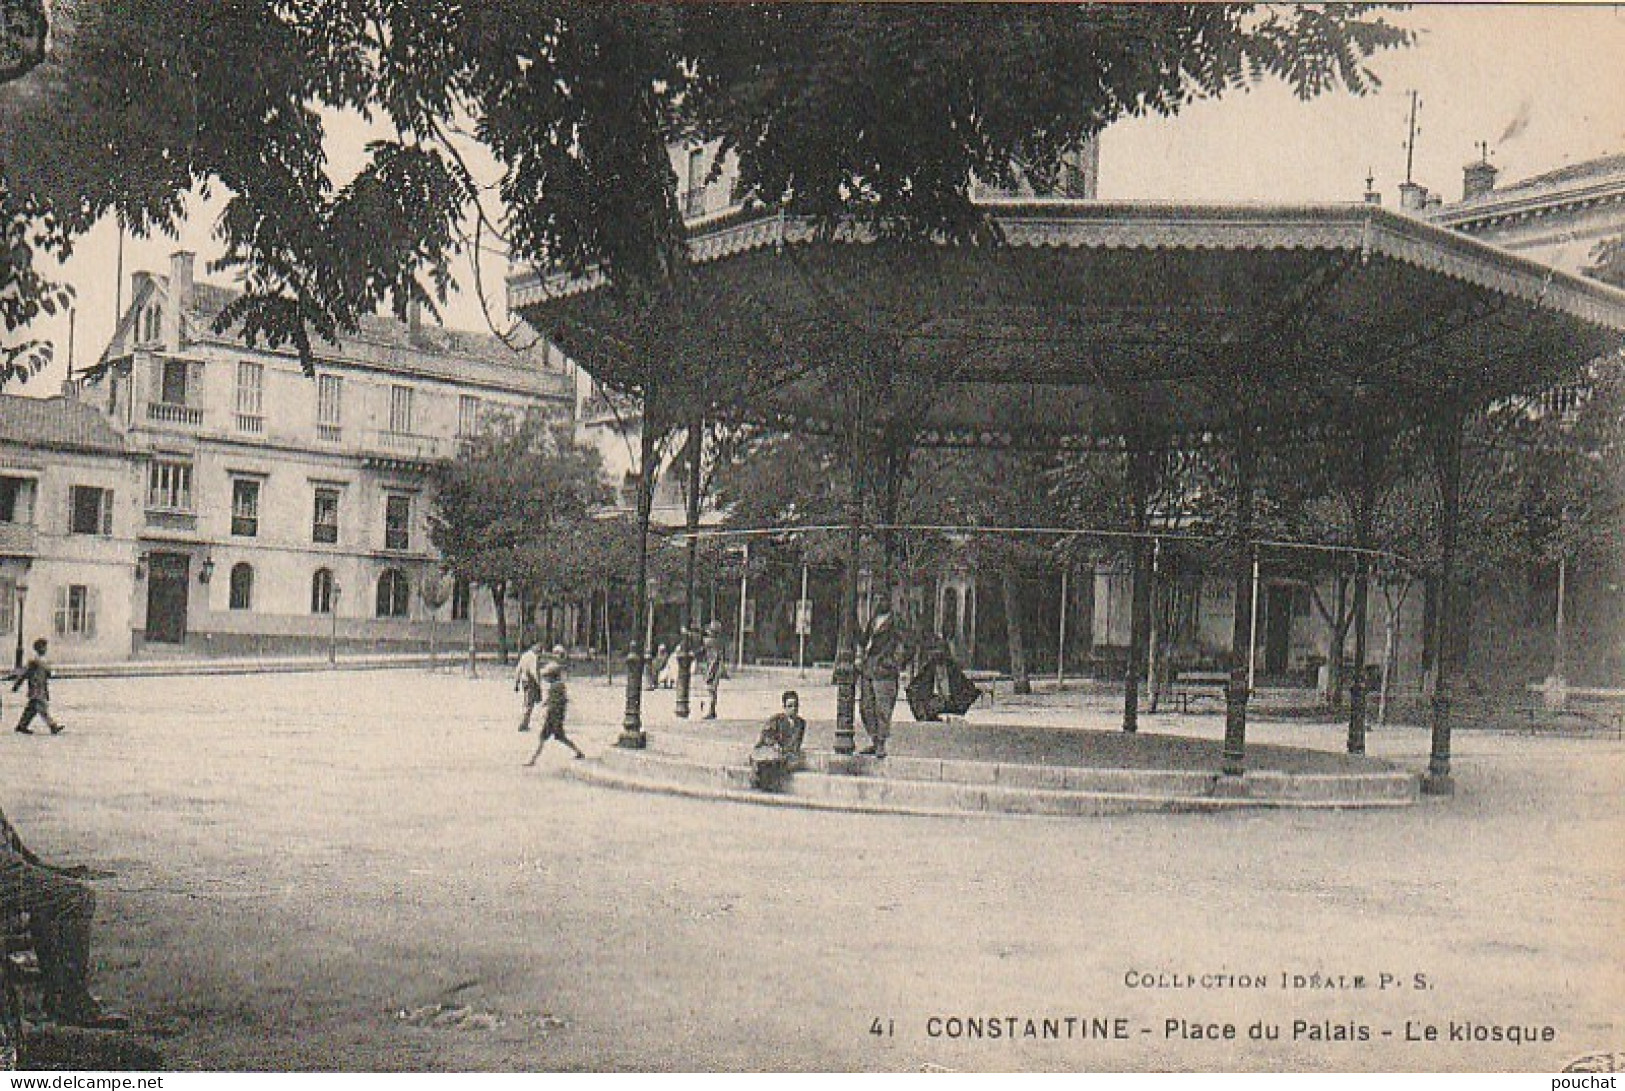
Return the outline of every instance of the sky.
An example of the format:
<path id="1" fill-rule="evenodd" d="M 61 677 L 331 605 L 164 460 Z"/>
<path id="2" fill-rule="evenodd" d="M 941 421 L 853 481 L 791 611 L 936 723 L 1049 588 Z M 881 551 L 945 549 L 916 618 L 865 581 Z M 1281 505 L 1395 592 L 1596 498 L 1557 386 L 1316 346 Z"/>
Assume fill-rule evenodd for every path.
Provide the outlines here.
<path id="1" fill-rule="evenodd" d="M 1404 180 L 1410 92 L 1421 98 L 1413 177 L 1449 202 L 1461 197 L 1461 167 L 1477 157 L 1477 142 L 1486 141 L 1503 184 L 1625 148 L 1625 5 L 1427 4 L 1398 13 L 1393 19 L 1419 32 L 1415 46 L 1379 55 L 1370 65 L 1383 86 L 1362 98 L 1337 93 L 1301 103 L 1277 83 L 1191 105 L 1175 117 L 1122 120 L 1102 134 L 1100 198 L 1149 200 L 1325 202 L 1360 201 L 1369 173 L 1390 207 L 1397 206 L 1396 186 Z M 95 361 L 111 337 L 116 320 L 117 232 L 110 221 L 83 237 L 60 276 L 77 291 L 73 357 L 80 368 Z M 127 306 L 131 271 L 166 272 L 171 251 L 185 247 L 199 255 L 199 279 L 211 279 L 203 264 L 220 255 L 212 232 L 219 201 L 195 205 L 178 238 L 126 239 L 122 301 Z M 69 329 L 65 315 L 31 332 L 56 341 L 57 360 L 46 372 L 6 392 L 52 396 L 66 375 Z M 445 310 L 446 325 L 475 331 L 489 328 L 465 261 L 455 271 L 463 286 Z M 486 294 L 499 328 L 507 323 L 501 300 L 505 260 L 488 254 L 482 264 Z"/>

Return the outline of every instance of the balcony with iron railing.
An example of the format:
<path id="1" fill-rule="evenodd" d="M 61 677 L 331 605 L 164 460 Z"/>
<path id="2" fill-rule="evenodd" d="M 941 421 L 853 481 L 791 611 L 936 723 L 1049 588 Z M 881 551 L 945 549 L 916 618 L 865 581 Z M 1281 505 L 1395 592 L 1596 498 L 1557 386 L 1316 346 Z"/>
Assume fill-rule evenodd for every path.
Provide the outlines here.
<path id="1" fill-rule="evenodd" d="M 362 434 L 361 443 L 362 455 L 369 457 L 420 462 L 434 461 L 450 457 L 452 453 L 452 443 L 444 437 L 389 430 L 370 430 Z"/>
<path id="2" fill-rule="evenodd" d="M 165 508 L 149 506 L 145 512 L 145 521 L 147 528 L 156 530 L 196 532 L 197 527 L 197 512 L 173 508 Z"/>
<path id="3" fill-rule="evenodd" d="M 203 410 L 199 407 L 163 402 L 148 402 L 147 407 L 147 419 L 155 423 L 200 426 L 203 422 Z"/>

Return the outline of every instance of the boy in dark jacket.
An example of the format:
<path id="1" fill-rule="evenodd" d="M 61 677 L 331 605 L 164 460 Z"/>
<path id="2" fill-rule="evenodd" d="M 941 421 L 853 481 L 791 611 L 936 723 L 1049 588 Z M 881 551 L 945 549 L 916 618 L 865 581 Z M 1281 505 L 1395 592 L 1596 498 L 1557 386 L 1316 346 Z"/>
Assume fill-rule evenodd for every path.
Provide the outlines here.
<path id="1" fill-rule="evenodd" d="M 49 683 L 51 670 L 45 657 L 49 642 L 44 638 L 38 638 L 33 645 L 35 654 L 21 670 L 15 673 L 12 691 L 16 692 L 27 682 L 27 703 L 15 730 L 20 733 L 34 734 L 28 726 L 37 715 L 49 728 L 53 735 L 62 732 L 63 726 L 51 716 L 49 709 Z"/>

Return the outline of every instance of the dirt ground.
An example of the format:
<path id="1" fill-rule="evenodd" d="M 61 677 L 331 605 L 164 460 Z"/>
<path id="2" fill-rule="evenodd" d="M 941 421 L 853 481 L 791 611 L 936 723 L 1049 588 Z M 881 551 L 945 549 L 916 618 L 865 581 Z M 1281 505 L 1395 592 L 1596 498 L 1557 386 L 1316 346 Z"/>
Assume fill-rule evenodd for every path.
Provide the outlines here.
<path id="1" fill-rule="evenodd" d="M 1555 1070 L 1582 1053 L 1625 1050 L 1625 742 L 1458 732 L 1458 795 L 1397 811 L 1283 811 L 1090 819 L 898 817 L 815 812 L 618 792 L 561 778 L 562 750 L 524 769 L 534 738 L 514 733 L 518 707 L 503 670 L 481 677 L 414 671 L 62 681 L 55 696 L 68 732 L 57 738 L 4 734 L 0 800 L 37 852 L 113 873 L 98 882 L 97 989 L 175 1069 L 248 1070 Z M 611 744 L 619 727 L 619 687 L 574 680 L 571 725 L 590 755 Z M 724 714 L 765 715 L 794 672 L 759 673 L 728 686 Z M 1371 752 L 1416 770 L 1425 765 L 1426 733 L 1399 727 L 1374 734 Z M 1339 748 L 1341 727 L 1255 724 L 1254 741 Z M 1109 720 L 1068 710 L 1064 694 L 1023 715 L 1109 728 Z M 1154 718 L 1144 728 L 1221 735 L 1220 717 Z M 832 715 L 830 688 L 801 682 L 811 717 Z M 651 729 L 670 721 L 670 693 L 649 695 Z"/>

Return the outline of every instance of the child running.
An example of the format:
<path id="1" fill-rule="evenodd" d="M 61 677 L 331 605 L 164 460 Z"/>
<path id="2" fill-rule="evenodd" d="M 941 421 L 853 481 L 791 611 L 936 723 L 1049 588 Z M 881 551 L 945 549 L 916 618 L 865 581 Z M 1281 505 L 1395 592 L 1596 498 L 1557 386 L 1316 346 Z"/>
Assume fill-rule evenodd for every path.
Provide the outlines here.
<path id="1" fill-rule="evenodd" d="M 568 700 L 561 663 L 550 661 L 540 670 L 540 678 L 545 691 L 544 721 L 536 749 L 526 766 L 535 765 L 547 741 L 551 738 L 557 739 L 572 750 L 576 759 L 582 759 L 585 755 L 565 733 L 564 724 Z"/>

